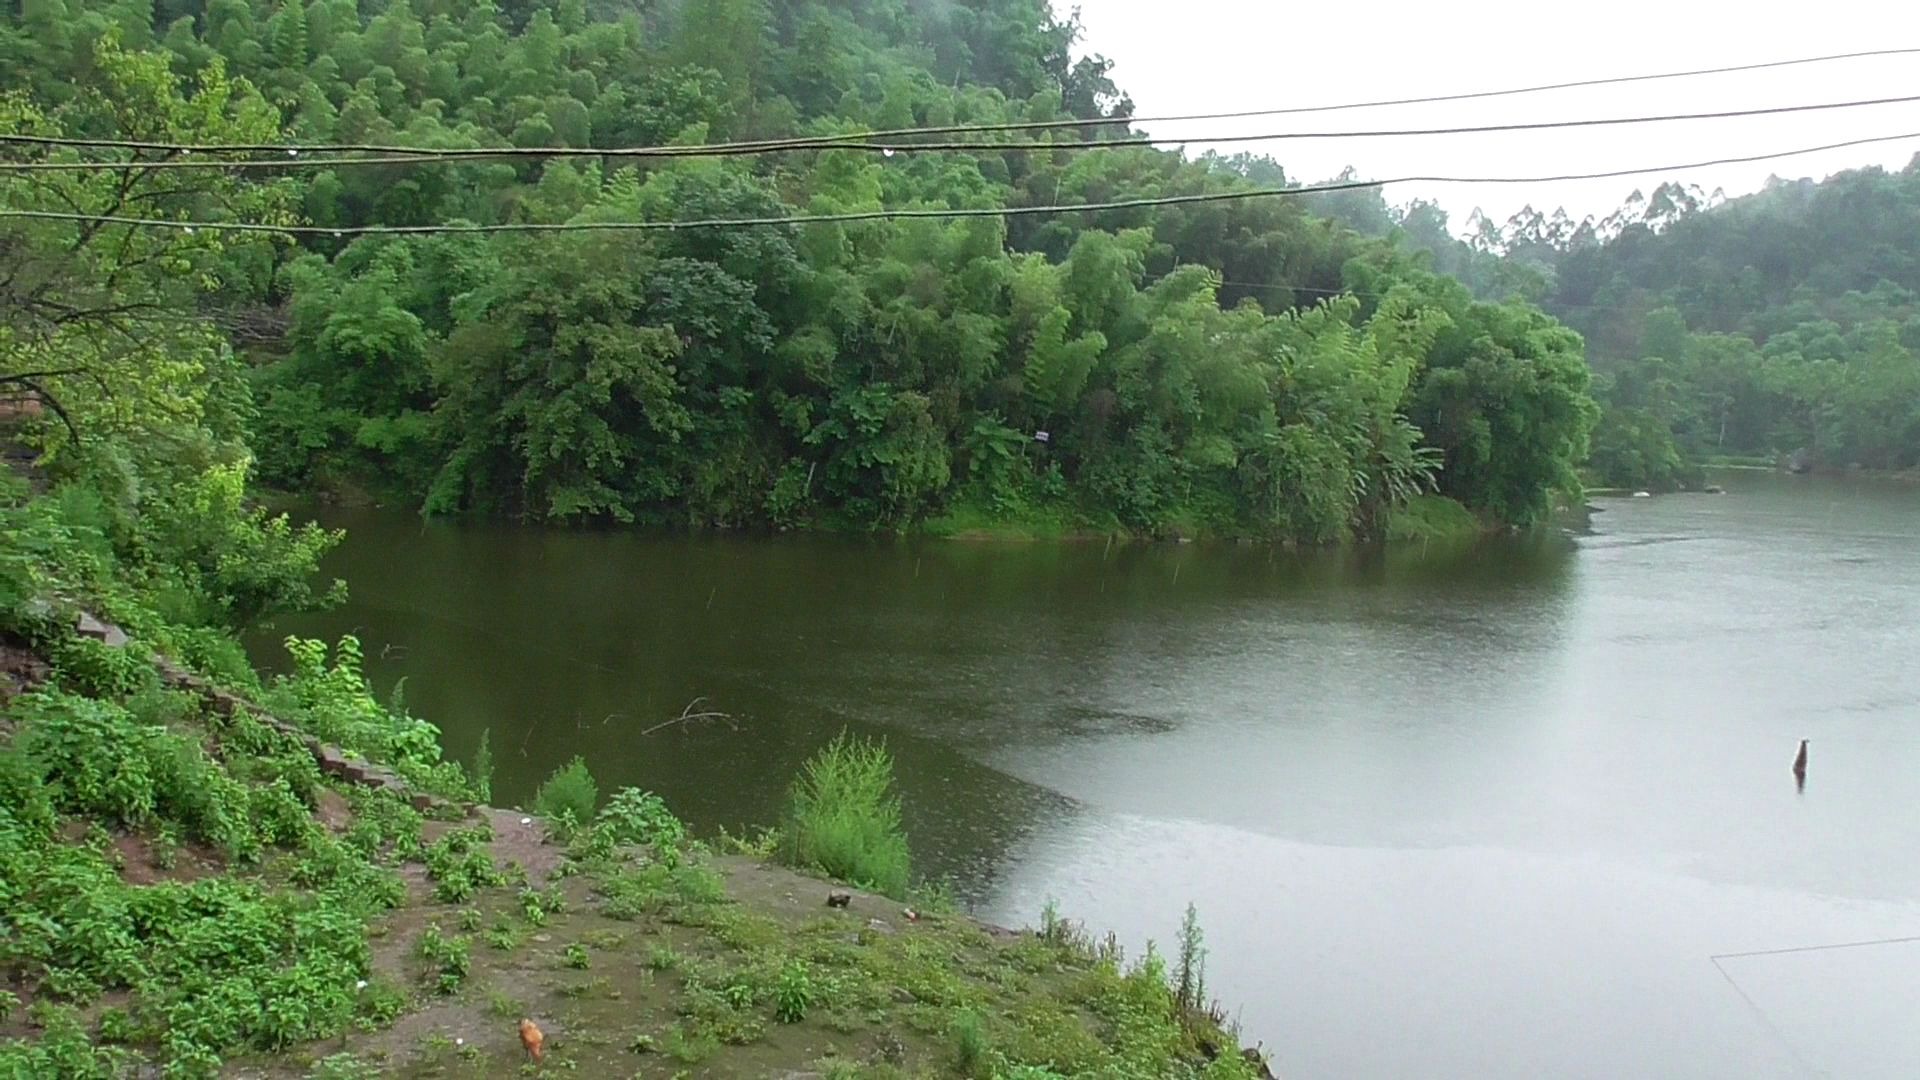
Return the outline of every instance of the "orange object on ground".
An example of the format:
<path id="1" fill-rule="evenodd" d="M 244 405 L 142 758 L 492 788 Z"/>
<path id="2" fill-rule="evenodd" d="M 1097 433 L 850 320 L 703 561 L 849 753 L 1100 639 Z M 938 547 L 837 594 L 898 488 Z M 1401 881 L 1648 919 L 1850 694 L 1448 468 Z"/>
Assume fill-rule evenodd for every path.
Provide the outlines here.
<path id="1" fill-rule="evenodd" d="M 530 1057 L 536 1063 L 542 1060 L 544 1052 L 544 1035 L 540 1028 L 530 1019 L 522 1019 L 519 1023 L 519 1035 L 523 1046 Z"/>

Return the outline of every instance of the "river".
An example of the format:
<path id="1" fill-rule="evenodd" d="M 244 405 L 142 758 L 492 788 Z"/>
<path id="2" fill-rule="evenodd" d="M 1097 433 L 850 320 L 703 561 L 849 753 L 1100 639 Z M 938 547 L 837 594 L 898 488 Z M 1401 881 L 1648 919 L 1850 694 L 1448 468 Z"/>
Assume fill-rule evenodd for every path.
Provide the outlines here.
<path id="1" fill-rule="evenodd" d="M 1722 478 L 1728 494 L 1601 500 L 1590 534 L 1486 542 L 1467 549 L 1295 554 L 1239 545 L 1029 545 L 810 537 L 698 538 L 431 524 L 392 511 L 326 511 L 350 532 L 328 569 L 351 580 L 355 599 L 339 612 L 283 622 L 277 632 L 361 635 L 380 691 L 404 676 L 409 707 L 439 724 L 456 757 L 492 733 L 496 800 L 513 802 L 577 752 L 603 785 L 650 787 L 700 829 L 771 823 L 798 763 L 841 728 L 884 736 L 897 757 L 917 871 L 950 877 L 969 908 L 994 921 L 1031 925 L 1046 901 L 1131 945 L 1170 940 L 1190 899 L 1207 933 L 1209 985 L 1288 1078 L 1920 1077 L 1920 941 L 1737 957 L 1730 954 L 1920 936 L 1920 486 L 1740 473 Z M 643 733 L 695 703 L 727 718 Z M 1788 771 L 1800 738 L 1812 740 L 1804 792 Z"/>

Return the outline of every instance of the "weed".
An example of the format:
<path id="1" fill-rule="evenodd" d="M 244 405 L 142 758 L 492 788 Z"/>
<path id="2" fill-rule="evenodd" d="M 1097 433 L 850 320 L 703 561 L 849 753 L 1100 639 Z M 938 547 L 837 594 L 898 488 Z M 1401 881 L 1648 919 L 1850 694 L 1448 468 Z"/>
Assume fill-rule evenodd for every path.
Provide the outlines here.
<path id="1" fill-rule="evenodd" d="M 587 947 L 577 942 L 566 945 L 564 952 L 564 962 L 567 967 L 580 970 L 584 970 L 590 968 L 590 959 Z"/>
<path id="2" fill-rule="evenodd" d="M 990 1053 L 990 1045 L 984 1026 L 978 1014 L 968 1010 L 958 1014 L 953 1021 L 950 1032 L 956 1069 L 962 1074 L 970 1077 L 979 1075 L 987 1066 Z"/>
<path id="3" fill-rule="evenodd" d="M 883 745 L 842 733 L 806 763 L 792 787 L 788 823 L 784 831 L 784 858 L 795 865 L 820 869 L 830 875 L 898 899 L 905 897 L 909 875 L 909 858 L 898 797 L 893 790 L 893 761 Z"/>
<path id="4" fill-rule="evenodd" d="M 736 836 L 722 826 L 720 830 L 719 850 L 740 854 L 763 860 L 772 858 L 781 847 L 782 833 L 777 827 L 764 827 L 750 833 L 745 832 Z"/>
<path id="5" fill-rule="evenodd" d="M 530 926 L 539 927 L 546 926 L 549 915 L 564 912 L 566 902 L 563 890 L 555 886 L 543 892 L 529 887 L 522 887 L 517 897 L 523 918 Z"/>
<path id="6" fill-rule="evenodd" d="M 670 946 L 663 944 L 658 944 L 651 949 L 646 960 L 646 964 L 649 969 L 658 972 L 669 971 L 681 966 L 682 957 Z"/>
<path id="7" fill-rule="evenodd" d="M 149 859 L 156 868 L 165 871 L 170 871 L 176 868 L 180 843 L 177 829 L 170 826 L 164 826 L 155 833 L 148 846 Z"/>
<path id="8" fill-rule="evenodd" d="M 467 769 L 467 777 L 474 796 L 480 803 L 490 803 L 492 795 L 491 783 L 494 771 L 494 762 L 491 748 L 490 729 L 483 729 L 481 737 L 472 759 Z"/>
<path id="9" fill-rule="evenodd" d="M 361 1061 L 351 1053 L 342 1051 L 316 1062 L 309 1080 L 374 1080 L 381 1074 L 381 1070 L 373 1064 Z"/>
<path id="10" fill-rule="evenodd" d="M 482 923 L 482 914 L 478 908 L 465 908 L 459 914 L 459 925 L 462 932 L 471 933 L 478 931 Z"/>
<path id="11" fill-rule="evenodd" d="M 753 985 L 742 978 L 737 978 L 722 989 L 720 995 L 728 1007 L 737 1011 L 743 1011 L 752 1008 L 756 997 L 756 991 Z"/>
<path id="12" fill-rule="evenodd" d="M 470 947 L 464 939 L 446 937 L 437 924 L 429 926 L 423 934 L 418 947 L 418 953 L 429 965 L 426 978 L 438 993 L 446 995 L 456 992 L 464 981 L 470 969 Z"/>
<path id="13" fill-rule="evenodd" d="M 685 1065 L 696 1065 L 710 1057 L 718 1050 L 718 1042 L 707 1034 L 691 1035 L 682 1025 L 677 1025 L 668 1031 L 661 1044 L 668 1056 Z"/>
<path id="14" fill-rule="evenodd" d="M 355 1009 L 355 1024 L 364 1030 L 378 1030 L 390 1024 L 404 1012 L 409 1004 L 406 994 L 399 988 L 383 980 L 374 980 L 359 990 L 358 999 Z"/>
<path id="15" fill-rule="evenodd" d="M 910 891 L 908 898 L 914 908 L 923 914 L 953 914 L 960 910 L 957 893 L 950 878 L 943 877 L 939 879 L 923 880 Z"/>
<path id="16" fill-rule="evenodd" d="M 1183 1010 L 1200 1012 L 1206 999 L 1204 979 L 1206 952 L 1203 935 L 1199 925 L 1195 906 L 1190 902 L 1185 911 L 1180 931 L 1178 950 L 1173 979 L 1176 1001 Z"/>
<path id="17" fill-rule="evenodd" d="M 109 1008 L 102 1011 L 97 1020 L 97 1031 L 99 1042 L 126 1044 L 133 1042 L 137 1035 L 133 1019 L 125 1009 Z"/>
<path id="18" fill-rule="evenodd" d="M 796 961 L 790 961 L 782 967 L 773 992 L 775 1016 L 781 1023 L 797 1023 L 804 1019 L 809 1008 L 813 1004 L 815 993 L 805 965 Z"/>
<path id="19" fill-rule="evenodd" d="M 533 811 L 548 820 L 561 836 L 570 837 L 579 826 L 593 820 L 598 800 L 598 788 L 582 757 L 576 757 L 555 772 L 537 788 L 532 804 Z"/>
<path id="20" fill-rule="evenodd" d="M 483 826 L 454 830 L 426 849 L 424 860 L 430 876 L 435 883 L 434 894 L 436 899 L 446 903 L 463 903 L 473 897 L 480 888 L 502 885 L 503 879 L 494 866 L 484 846 L 491 836 Z"/>
<path id="21" fill-rule="evenodd" d="M 582 982 L 563 985 L 557 988 L 557 992 L 563 997 L 571 999 L 578 999 L 598 996 L 617 999 L 622 995 L 617 989 L 613 988 L 610 979 L 603 976 Z"/>

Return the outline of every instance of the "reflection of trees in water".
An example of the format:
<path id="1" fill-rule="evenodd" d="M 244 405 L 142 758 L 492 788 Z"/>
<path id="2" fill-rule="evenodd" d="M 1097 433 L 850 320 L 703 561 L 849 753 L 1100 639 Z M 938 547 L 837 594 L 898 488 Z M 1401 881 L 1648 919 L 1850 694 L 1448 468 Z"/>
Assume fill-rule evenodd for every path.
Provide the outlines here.
<path id="1" fill-rule="evenodd" d="M 654 791 L 703 832 L 776 823 L 795 769 L 842 726 L 887 739 L 897 758 L 908 826 L 921 872 L 953 875 L 965 896 L 983 896 L 1001 876 L 1005 858 L 1038 829 L 1077 812 L 1073 801 L 982 764 L 1057 748 L 1164 737 L 1240 706 L 1260 665 L 1308 663 L 1335 646 L 1401 655 L 1433 636 L 1486 651 L 1546 640 L 1573 562 L 1567 542 L 1500 538 L 1461 546 L 1304 552 L 1235 544 L 978 544 L 829 537 L 715 538 L 421 524 L 406 513 L 336 513 L 349 538 L 328 569 L 354 583 L 354 599 L 341 611 L 289 622 L 259 636 L 260 654 L 273 657 L 284 634 L 362 636 L 379 693 L 404 674 L 410 708 L 440 726 L 450 756 L 463 760 L 490 730 L 501 801 L 525 800 L 543 777 L 577 753 L 586 757 L 604 791 L 630 784 Z M 697 696 L 738 719 L 740 727 L 647 728 L 678 715 Z M 1235 684 L 1198 695 L 1200 682 Z"/>

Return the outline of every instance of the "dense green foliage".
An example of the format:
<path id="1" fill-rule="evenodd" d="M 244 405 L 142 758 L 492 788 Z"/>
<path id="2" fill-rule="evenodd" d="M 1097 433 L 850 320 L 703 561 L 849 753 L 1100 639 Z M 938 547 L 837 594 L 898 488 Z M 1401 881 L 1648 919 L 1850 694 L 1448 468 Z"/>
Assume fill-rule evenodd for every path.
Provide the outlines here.
<path id="1" fill-rule="evenodd" d="M 391 996 L 368 988 L 367 920 L 402 901 L 404 888 L 383 862 L 418 845 L 420 817 L 391 796 L 361 798 L 355 830 L 335 837 L 313 815 L 323 782 L 307 747 L 238 710 L 230 718 L 209 711 L 198 697 L 161 688 L 152 651 L 162 645 L 212 674 L 257 687 L 225 626 L 176 621 L 153 605 L 170 601 L 195 548 L 146 533 L 117 537 L 96 486 L 70 480 L 47 495 L 31 498 L 14 483 L 0 507 L 0 545 L 8 594 L 0 612 L 4 643 L 54 658 L 47 686 L 12 699 L 4 711 L 0 749 L 0 970 L 33 994 L 36 1040 L 0 1043 L 0 1076 L 119 1076 L 126 1045 L 148 1048 L 177 1075 L 208 1075 L 227 1052 L 242 1048 L 277 1049 L 390 1018 Z M 304 665 L 271 692 L 318 726 L 340 713 L 342 669 L 315 673 Z M 390 717 L 385 738 L 360 728 L 359 742 L 392 761 L 406 755 L 424 776 L 436 774 L 437 743 L 416 744 L 413 724 Z M 109 647 L 73 633 L 73 598 L 113 611 L 135 634 L 124 648 Z M 284 552 L 260 564 L 294 581 L 312 568 L 307 556 Z M 82 1025 L 73 1010 L 96 1006 L 106 994 L 117 1003 Z M 138 558 L 122 559 L 115 544 L 136 539 Z M 207 605 L 179 605 L 187 613 L 208 616 Z"/>
<path id="2" fill-rule="evenodd" d="M 302 246 L 73 222 L 9 223 L 7 234 L 76 297 L 100 300 L 122 247 L 154 255 L 139 276 L 153 306 L 98 316 L 115 327 L 169 327 L 147 349 L 218 390 L 178 408 L 250 441 L 265 479 L 283 487 L 368 486 L 436 512 L 479 511 L 542 519 L 734 526 L 902 528 L 937 514 L 1159 532 L 1195 530 L 1316 542 L 1385 534 L 1394 508 L 1433 488 L 1492 520 L 1528 524 L 1572 481 L 1592 423 L 1579 340 L 1522 303 L 1483 305 L 1380 240 L 1319 216 L 1350 209 L 1332 198 L 1254 200 L 1067 215 L 662 232 L 328 239 Z M 36 131 L 202 142 L 356 141 L 440 147 L 659 145 L 931 124 L 1124 117 L 1129 108 L 1098 58 L 1070 59 L 1075 30 L 1037 0 L 832 4 L 809 0 L 688 0 L 680 5 L 251 3 L 174 0 L 157 8 L 84 0 L 31 6 L 0 33 L 0 56 L 32 78 L 6 105 L 13 122 Z M 0 178 L 4 205 L 335 225 L 670 220 L 920 207 L 984 208 L 1243 189 L 1286 179 L 1275 164 L 1122 147 L 1072 153 L 1045 145 L 1126 133 L 1118 125 L 1003 135 L 1008 148 L 883 156 L 843 150 L 622 165 L 599 159 L 321 168 L 232 174 L 127 169 Z M 0 345 L 15 368 L 118 336 L 49 308 Z M 255 357 L 249 398 L 219 328 L 227 327 Z M 52 380 L 89 422 L 90 375 Z M 32 159 L 70 160 L 76 151 L 15 148 Z M 132 357 L 88 364 L 116 380 Z"/>
<path id="3" fill-rule="evenodd" d="M 894 788 L 893 759 L 883 745 L 842 733 L 807 761 L 793 785 L 781 854 L 795 866 L 818 869 L 832 876 L 896 898 L 905 898 L 909 884 L 910 858 L 901 820 L 901 806 Z"/>
<path id="4" fill-rule="evenodd" d="M 1806 467 L 1912 468 L 1920 464 L 1920 169 L 1918 159 L 1897 173 L 1871 168 L 1840 173 L 1821 183 L 1776 181 L 1758 194 L 1721 202 L 1671 184 L 1634 199 L 1605 222 L 1572 224 L 1563 216 L 1522 215 L 1499 229 L 1485 222 L 1471 245 L 1444 240 L 1427 244 L 1486 293 L 1519 290 L 1585 334 L 1604 412 L 1593 438 L 1591 468 L 1607 482 L 1665 489 L 1692 482 L 1699 462 L 1715 458 L 1795 458 Z"/>

